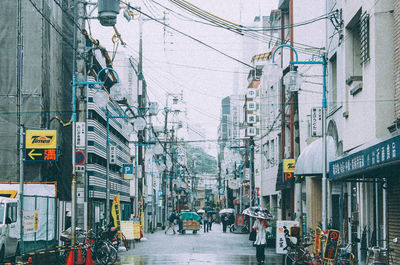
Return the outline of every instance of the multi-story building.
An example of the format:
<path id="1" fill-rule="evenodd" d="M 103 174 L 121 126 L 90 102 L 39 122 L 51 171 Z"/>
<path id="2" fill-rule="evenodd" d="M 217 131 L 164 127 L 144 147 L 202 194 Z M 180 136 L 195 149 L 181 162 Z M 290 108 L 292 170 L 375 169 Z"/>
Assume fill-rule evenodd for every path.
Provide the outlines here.
<path id="1" fill-rule="evenodd" d="M 0 133 L 2 139 L 0 143 L 0 161 L 1 181 L 14 182 L 19 181 L 22 174 L 25 181 L 57 181 L 57 194 L 60 200 L 70 200 L 71 195 L 72 149 L 72 133 L 71 126 L 67 126 L 71 118 L 71 85 L 72 76 L 71 72 L 72 62 L 72 51 L 71 47 L 72 37 L 63 34 L 72 31 L 72 26 L 69 22 L 68 17 L 55 2 L 43 2 L 40 7 L 25 2 L 18 8 L 18 1 L 2 1 L 3 7 L 0 12 L 0 20 L 3 27 L 1 34 L 1 49 L 3 54 L 0 58 L 0 79 L 2 83 L 0 90 L 1 113 L 0 122 Z M 31 162 L 25 161 L 24 142 L 20 143 L 20 126 L 25 130 L 57 130 L 57 159 L 53 161 Z M 52 17 L 53 27 L 47 23 L 46 18 Z M 44 11 L 41 15 L 34 7 Z M 63 30 L 58 32 L 54 28 Z M 17 13 L 20 7 L 21 13 Z"/>
<path id="2" fill-rule="evenodd" d="M 399 153 L 399 141 L 397 125 L 398 115 L 398 53 L 399 40 L 398 1 L 341 1 L 328 1 L 327 10 L 339 8 L 337 23 L 328 23 L 327 44 L 332 43 L 328 51 L 328 78 L 330 91 L 328 99 L 330 103 L 328 110 L 328 135 L 332 135 L 343 152 L 343 156 L 329 164 L 329 175 L 332 189 L 331 206 L 332 222 L 342 231 L 344 241 L 354 241 L 356 237 L 367 242 L 367 246 L 396 247 L 393 258 L 398 262 L 400 258 L 399 249 L 389 241 L 398 234 L 398 219 L 399 213 L 398 192 L 400 184 L 398 177 Z M 358 247 L 358 256 L 361 261 L 366 261 L 366 253 Z M 340 217 L 335 222 L 335 216 Z"/>
<path id="3" fill-rule="evenodd" d="M 240 200 L 234 200 L 240 195 L 240 183 L 239 177 L 243 175 L 239 173 L 242 159 L 239 154 L 239 150 L 236 148 L 241 142 L 241 131 L 242 105 L 244 101 L 244 97 L 240 95 L 232 95 L 223 99 L 222 98 L 221 122 L 219 128 L 219 155 L 218 159 L 220 182 L 219 188 L 220 200 L 224 207 L 233 208 L 235 203 L 240 206 L 236 203 Z"/>

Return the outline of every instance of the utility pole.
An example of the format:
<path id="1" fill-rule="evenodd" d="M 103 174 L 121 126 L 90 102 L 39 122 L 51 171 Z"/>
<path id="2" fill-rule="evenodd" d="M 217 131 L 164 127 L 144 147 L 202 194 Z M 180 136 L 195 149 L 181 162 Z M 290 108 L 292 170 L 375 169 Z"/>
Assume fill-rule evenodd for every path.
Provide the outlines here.
<path id="1" fill-rule="evenodd" d="M 140 15 L 139 20 L 139 29 L 140 33 L 139 44 L 139 51 L 138 74 L 138 83 L 137 85 L 138 91 L 137 95 L 138 107 L 140 111 L 145 112 L 143 111 L 146 107 L 146 85 L 143 74 L 143 62 L 142 55 L 143 51 L 142 46 L 143 35 L 142 30 L 142 19 Z M 138 132 L 138 143 L 139 141 L 138 150 L 138 163 L 142 178 L 138 179 L 138 199 L 141 199 L 143 204 L 145 203 L 145 194 L 146 178 L 145 174 L 144 151 L 144 145 L 143 145 L 145 137 L 145 130 L 143 130 Z M 142 216 L 144 225 L 145 223 L 144 213 Z"/>
<path id="2" fill-rule="evenodd" d="M 168 127 L 168 111 L 169 113 L 168 106 L 168 99 L 167 102 L 165 109 L 164 107 L 165 114 L 164 127 L 164 163 L 165 169 L 164 167 L 162 186 L 164 197 L 164 216 L 163 221 L 165 226 L 167 225 L 168 211 L 168 205 L 167 186 L 167 162 L 166 164 L 167 158 L 167 151 L 168 151 L 167 147 Z"/>
<path id="3" fill-rule="evenodd" d="M 255 145 L 253 137 L 250 137 L 249 145 L 250 149 L 250 158 L 249 156 L 250 162 L 250 199 L 250 207 L 253 206 L 254 206 L 254 200 L 252 200 L 252 197 L 254 197 L 254 191 L 255 187 L 254 182 L 255 182 L 254 175 L 254 145 Z"/>
<path id="4" fill-rule="evenodd" d="M 20 221 L 23 217 L 23 205 L 24 188 L 23 155 L 23 147 L 24 129 L 21 120 L 21 109 L 23 101 L 22 97 L 23 79 L 23 29 L 22 6 L 22 0 L 18 0 L 18 8 L 17 12 L 18 20 L 18 38 L 17 43 L 18 47 L 17 58 L 17 129 L 19 132 L 18 143 L 17 141 L 18 149 L 18 172 L 20 184 L 20 204 L 21 202 L 20 211 Z M 23 223 L 21 220 L 20 225 L 21 236 L 20 253 L 17 255 L 24 253 L 23 228 Z"/>
<path id="5" fill-rule="evenodd" d="M 173 179 L 171 175 L 170 177 L 170 188 L 171 198 L 172 208 L 171 212 L 175 210 L 176 209 L 175 205 L 174 190 L 173 183 Z M 172 164 L 171 171 L 173 176 L 175 175 L 174 156 L 174 150 L 170 145 L 171 159 Z M 174 132 L 175 134 L 174 126 L 172 129 L 171 141 L 171 145 L 174 143 L 175 143 L 175 137 Z"/>
<path id="6" fill-rule="evenodd" d="M 84 46 L 85 40 L 82 34 L 77 35 L 77 24 L 82 30 L 85 26 L 84 20 L 85 14 L 85 9 L 82 2 L 74 1 L 73 41 L 72 70 L 73 87 L 72 96 L 72 171 L 71 194 L 71 216 L 72 242 L 75 242 L 75 228 L 77 224 L 82 227 L 86 222 L 87 215 L 85 209 L 85 204 L 81 204 L 77 205 L 77 188 L 81 189 L 86 193 L 89 191 L 85 190 L 86 177 L 85 179 L 86 174 L 84 173 L 77 174 L 75 167 L 76 139 L 76 121 L 86 121 L 86 111 L 79 111 L 86 108 L 86 102 L 82 99 L 86 98 L 86 92 L 87 86 L 79 86 L 80 89 L 77 89 L 76 82 L 78 80 L 86 80 L 85 60 L 81 57 L 77 57 L 77 53 Z M 76 113 L 77 109 L 79 113 Z"/>

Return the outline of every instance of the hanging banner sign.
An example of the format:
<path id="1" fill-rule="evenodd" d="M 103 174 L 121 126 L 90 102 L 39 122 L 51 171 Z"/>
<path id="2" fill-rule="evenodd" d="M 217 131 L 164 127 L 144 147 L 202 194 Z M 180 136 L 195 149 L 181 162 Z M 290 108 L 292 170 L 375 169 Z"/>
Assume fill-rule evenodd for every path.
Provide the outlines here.
<path id="1" fill-rule="evenodd" d="M 320 107 L 313 107 L 311 111 L 311 135 L 314 137 L 322 136 L 322 108 Z"/>
<path id="2" fill-rule="evenodd" d="M 79 147 L 85 147 L 86 137 L 86 127 L 85 122 L 76 122 L 76 146 Z"/>
<path id="3" fill-rule="evenodd" d="M 317 255 L 319 255 L 321 251 L 321 230 L 320 228 L 316 228 L 315 231 L 315 236 L 314 249 L 314 253 Z"/>
<path id="4" fill-rule="evenodd" d="M 119 231 L 120 229 L 121 218 L 120 211 L 120 206 L 119 195 L 115 195 L 113 199 L 113 202 L 111 212 L 114 221 L 114 225 Z"/>

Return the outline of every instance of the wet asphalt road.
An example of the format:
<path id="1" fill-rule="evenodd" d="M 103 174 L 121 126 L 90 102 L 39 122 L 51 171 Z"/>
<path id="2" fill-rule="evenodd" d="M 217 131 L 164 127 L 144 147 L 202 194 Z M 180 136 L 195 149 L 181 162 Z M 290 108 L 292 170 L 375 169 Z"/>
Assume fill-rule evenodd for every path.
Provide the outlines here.
<path id="1" fill-rule="evenodd" d="M 174 235 L 169 230 L 169 234 L 165 235 L 163 231 L 158 231 L 152 234 L 145 234 L 146 240 L 136 243 L 134 248 L 124 252 L 120 252 L 120 264 L 151 265 L 177 264 L 181 265 L 220 264 L 239 264 L 237 265 L 257 264 L 255 256 L 256 251 L 252 244 L 248 239 L 248 234 L 235 234 L 228 232 L 223 234 L 220 224 L 213 224 L 212 232 L 204 233 L 201 230 L 196 236 L 190 231 L 183 235 L 178 234 Z M 275 250 L 269 248 L 265 250 L 266 260 L 265 264 L 274 265 L 281 265 L 281 256 L 275 254 Z"/>

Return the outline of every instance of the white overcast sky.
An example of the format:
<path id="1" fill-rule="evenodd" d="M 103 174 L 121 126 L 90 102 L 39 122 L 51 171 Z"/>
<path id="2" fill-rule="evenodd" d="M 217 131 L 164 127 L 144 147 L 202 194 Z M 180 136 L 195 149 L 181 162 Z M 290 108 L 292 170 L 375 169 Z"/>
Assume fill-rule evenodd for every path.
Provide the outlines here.
<path id="1" fill-rule="evenodd" d="M 197 131 L 201 127 L 207 139 L 215 140 L 220 117 L 221 99 L 233 93 L 233 86 L 237 79 L 234 72 L 238 72 L 240 76 L 247 77 L 248 70 L 240 64 L 166 27 L 165 35 L 163 26 L 153 21 L 149 21 L 143 16 L 146 21 L 143 24 L 143 70 L 148 86 L 148 93 L 151 100 L 164 104 L 166 92 L 178 93 L 183 89 L 184 99 L 187 103 L 188 117 L 184 122 Z M 162 19 L 166 10 L 167 24 L 249 64 L 251 58 L 243 58 L 243 37 L 226 30 L 190 21 L 187 21 L 157 5 L 153 0 L 130 1 L 131 6 L 141 6 L 143 11 L 153 17 Z M 255 16 L 268 16 L 271 10 L 277 8 L 278 0 L 187 0 L 200 8 L 227 20 L 240 24 L 251 26 Z M 127 48 L 118 47 L 118 51 L 122 51 L 137 58 L 138 54 L 139 25 L 137 19 L 129 22 L 119 15 L 116 27 L 127 44 Z M 90 20 L 91 35 L 96 39 L 112 53 L 113 45 L 111 38 L 114 33 L 112 28 L 101 26 L 97 20 Z M 168 0 L 155 0 L 159 3 L 189 18 L 201 20 L 176 6 Z M 216 143 L 205 144 L 208 153 L 216 155 Z M 185 134 L 184 129 L 178 132 L 181 136 Z M 191 138 L 201 139 L 201 136 Z M 158 120 L 163 121 L 162 115 Z"/>

